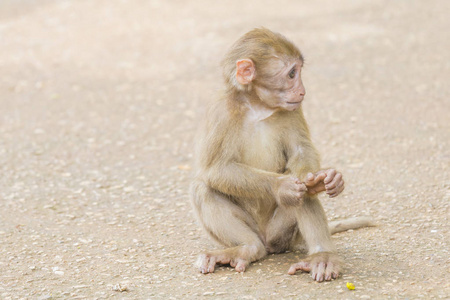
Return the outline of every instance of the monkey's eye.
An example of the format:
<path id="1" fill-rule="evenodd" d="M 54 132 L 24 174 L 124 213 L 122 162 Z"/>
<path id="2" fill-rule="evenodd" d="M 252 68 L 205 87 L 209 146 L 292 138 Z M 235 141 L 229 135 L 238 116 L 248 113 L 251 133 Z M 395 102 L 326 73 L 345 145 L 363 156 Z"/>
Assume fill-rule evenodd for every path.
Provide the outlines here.
<path id="1" fill-rule="evenodd" d="M 288 73 L 289 78 L 293 79 L 294 78 L 296 73 L 296 69 L 294 67 L 289 73 L 289 75 Z"/>

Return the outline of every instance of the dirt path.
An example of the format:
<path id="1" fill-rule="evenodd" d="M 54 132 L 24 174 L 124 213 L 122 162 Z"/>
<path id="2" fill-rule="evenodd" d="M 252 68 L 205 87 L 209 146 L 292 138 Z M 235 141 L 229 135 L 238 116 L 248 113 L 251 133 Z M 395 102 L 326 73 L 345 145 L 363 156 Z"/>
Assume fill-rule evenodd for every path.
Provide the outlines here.
<path id="1" fill-rule="evenodd" d="M 0 299 L 196 299 L 203 298 L 238 299 L 388 299 L 445 298 L 450 296 L 449 274 L 450 126 L 450 25 L 448 1 L 227 1 L 212 4 L 208 1 L 81 1 L 53 1 L 7 0 L 0 2 Z M 307 93 L 304 108 L 316 143 L 323 156 L 323 166 L 334 166 L 344 173 L 347 185 L 346 192 L 335 200 L 321 199 L 330 219 L 364 215 L 373 215 L 381 226 L 335 235 L 334 240 L 346 263 L 344 276 L 332 282 L 316 284 L 306 274 L 286 275 L 288 267 L 303 254 L 295 253 L 272 256 L 254 264 L 242 275 L 224 267 L 207 276 L 198 274 L 191 264 L 202 249 L 216 247 L 199 228 L 191 212 L 188 195 L 195 131 L 207 103 L 221 86 L 220 60 L 229 45 L 244 32 L 260 25 L 283 33 L 300 46 L 307 60 L 304 76 Z M 347 281 L 353 282 L 357 288 L 350 292 L 345 286 Z"/>

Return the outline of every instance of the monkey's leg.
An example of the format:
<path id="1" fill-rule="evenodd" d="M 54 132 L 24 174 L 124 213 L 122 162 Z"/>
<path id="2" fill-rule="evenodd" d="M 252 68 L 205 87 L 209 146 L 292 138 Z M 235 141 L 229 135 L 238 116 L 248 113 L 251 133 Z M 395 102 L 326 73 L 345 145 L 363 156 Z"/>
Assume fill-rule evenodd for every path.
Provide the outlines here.
<path id="1" fill-rule="evenodd" d="M 209 273 L 214 272 L 216 264 L 229 264 L 239 272 L 243 272 L 250 263 L 264 257 L 266 253 L 264 245 L 259 235 L 257 225 L 251 216 L 241 208 L 225 196 L 209 188 L 202 183 L 198 183 L 193 188 L 193 200 L 195 209 L 199 218 L 207 233 L 217 241 L 228 248 L 222 250 L 208 251 L 200 255 L 196 263 L 201 273 Z"/>
<path id="2" fill-rule="evenodd" d="M 325 213 L 319 200 L 316 196 L 308 196 L 304 197 L 303 204 L 295 208 L 296 216 L 300 232 L 307 246 L 309 256 L 305 259 L 296 264 L 292 265 L 288 273 L 292 275 L 298 270 L 310 272 L 313 279 L 320 282 L 324 280 L 330 280 L 339 276 L 341 265 L 341 260 L 335 252 L 335 248 L 332 242 Z"/>
<path id="3" fill-rule="evenodd" d="M 269 221 L 267 225 L 265 233 L 266 249 L 268 253 L 281 253 L 294 248 L 294 246 L 299 244 L 301 240 L 296 219 L 295 214 L 291 208 L 287 208 L 279 206 L 276 209 L 272 217 Z"/>

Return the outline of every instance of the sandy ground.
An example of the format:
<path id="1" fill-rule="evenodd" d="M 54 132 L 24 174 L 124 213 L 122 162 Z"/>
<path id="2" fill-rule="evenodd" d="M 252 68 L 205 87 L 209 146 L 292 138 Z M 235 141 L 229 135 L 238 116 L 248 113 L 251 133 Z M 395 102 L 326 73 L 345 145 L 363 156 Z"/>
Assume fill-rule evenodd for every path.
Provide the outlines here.
<path id="1" fill-rule="evenodd" d="M 331 1 L 181 1 L 58 1 L 2 0 L 0 4 L 0 299 L 191 299 L 208 298 L 231 299 L 427 299 L 449 297 L 450 103 L 450 34 L 449 1 Z M 337 167 L 346 177 L 346 192 L 333 200 L 321 197 L 330 220 L 370 214 L 380 223 L 378 227 L 337 234 L 333 238 L 346 263 L 345 272 L 338 280 L 320 284 L 313 282 L 307 274 L 287 275 L 288 266 L 303 256 L 302 252 L 273 255 L 251 265 L 247 272 L 240 274 L 227 267 L 221 267 L 212 275 L 200 275 L 192 265 L 201 249 L 217 247 L 200 229 L 191 211 L 188 194 L 196 129 L 208 103 L 222 86 L 219 61 L 232 42 L 249 29 L 262 26 L 281 32 L 301 47 L 307 61 L 303 74 L 307 92 L 303 106 L 316 144 L 323 156 L 323 165 Z M 349 292 L 345 282 L 354 282 L 356 289 Z"/>

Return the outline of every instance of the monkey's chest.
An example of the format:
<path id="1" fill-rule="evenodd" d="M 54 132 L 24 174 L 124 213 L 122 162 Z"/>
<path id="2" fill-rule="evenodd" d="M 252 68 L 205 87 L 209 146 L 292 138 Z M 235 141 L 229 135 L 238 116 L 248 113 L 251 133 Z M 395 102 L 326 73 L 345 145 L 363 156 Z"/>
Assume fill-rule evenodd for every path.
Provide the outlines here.
<path id="1" fill-rule="evenodd" d="M 258 123 L 249 125 L 243 135 L 242 163 L 260 169 L 273 172 L 283 172 L 286 165 L 286 160 L 283 151 L 281 140 L 280 132 L 279 132 L 270 126 L 264 123 Z"/>

